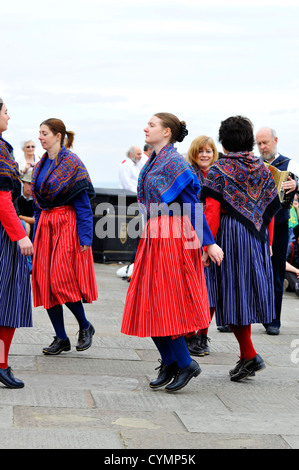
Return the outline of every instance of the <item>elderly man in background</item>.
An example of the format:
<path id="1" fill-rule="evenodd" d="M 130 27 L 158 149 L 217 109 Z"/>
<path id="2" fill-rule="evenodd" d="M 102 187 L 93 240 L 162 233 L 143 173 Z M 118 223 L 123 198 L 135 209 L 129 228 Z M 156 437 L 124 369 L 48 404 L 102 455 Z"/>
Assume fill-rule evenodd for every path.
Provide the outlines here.
<path id="1" fill-rule="evenodd" d="M 274 236 L 272 249 L 273 253 L 272 258 L 272 262 L 274 278 L 275 302 L 275 308 L 276 318 L 269 324 L 265 326 L 267 334 L 274 335 L 278 335 L 280 331 L 281 321 L 281 312 L 286 262 L 288 243 L 288 222 L 290 215 L 290 209 L 283 207 L 275 216 Z M 293 160 L 284 156 L 277 152 L 277 148 L 278 138 L 275 131 L 267 127 L 258 130 L 256 137 L 256 141 L 262 160 L 282 171 L 289 171 L 295 175 L 295 180 L 289 176 L 287 181 L 283 183 L 282 188 L 288 193 L 298 190 L 299 165 Z"/>
<path id="2" fill-rule="evenodd" d="M 137 184 L 140 171 L 143 166 L 147 161 L 147 157 L 143 153 L 141 149 L 137 146 L 132 146 L 127 153 L 127 158 L 121 163 L 119 171 L 119 179 L 121 188 L 129 190 L 137 194 Z"/>
<path id="3" fill-rule="evenodd" d="M 143 150 L 143 155 L 144 155 L 148 158 L 149 158 L 154 149 L 153 148 L 151 145 L 147 144 L 145 144 Z"/>

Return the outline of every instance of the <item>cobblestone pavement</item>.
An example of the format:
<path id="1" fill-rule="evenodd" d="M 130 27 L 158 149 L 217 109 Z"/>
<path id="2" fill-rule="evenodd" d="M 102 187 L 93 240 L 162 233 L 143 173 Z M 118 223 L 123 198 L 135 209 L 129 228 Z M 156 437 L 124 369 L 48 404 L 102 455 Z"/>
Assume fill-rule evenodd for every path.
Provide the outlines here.
<path id="1" fill-rule="evenodd" d="M 95 264 L 99 290 L 99 300 L 91 305 L 85 304 L 87 315 L 96 330 L 92 347 L 87 351 L 78 353 L 75 348 L 78 326 L 72 314 L 65 308 L 66 327 L 72 343 L 72 351 L 55 357 L 43 356 L 42 347 L 50 345 L 54 333 L 44 308 L 34 308 L 34 329 L 17 329 L 11 350 L 10 362 L 16 377 L 25 381 L 25 389 L 9 390 L 0 384 L 0 449 L 6 449 L 127 449 L 276 449 L 299 448 L 299 299 L 292 293 L 284 294 L 281 335 L 267 336 L 262 325 L 253 325 L 252 332 L 254 345 L 266 362 L 266 369 L 241 383 L 231 383 L 228 372 L 238 359 L 238 346 L 232 333 L 219 333 L 213 320 L 209 331 L 211 354 L 198 360 L 203 372 L 179 392 L 170 395 L 162 389 L 154 391 L 148 388 L 148 382 L 156 376 L 158 354 L 151 340 L 125 336 L 119 332 L 128 283 L 115 275 L 119 265 Z"/>

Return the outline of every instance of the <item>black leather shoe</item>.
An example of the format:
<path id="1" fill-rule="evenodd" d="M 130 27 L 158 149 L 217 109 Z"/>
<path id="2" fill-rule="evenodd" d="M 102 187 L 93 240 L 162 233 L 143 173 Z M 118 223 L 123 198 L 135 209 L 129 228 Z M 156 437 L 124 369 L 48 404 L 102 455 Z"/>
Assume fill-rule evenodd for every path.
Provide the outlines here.
<path id="1" fill-rule="evenodd" d="M 71 346 L 69 338 L 67 338 L 63 340 L 55 336 L 54 335 L 54 340 L 50 345 L 49 347 L 45 348 L 44 348 L 42 352 L 46 355 L 57 355 L 64 351 L 69 351 L 71 350 Z"/>
<path id="2" fill-rule="evenodd" d="M 78 342 L 76 346 L 76 350 L 78 351 L 82 351 L 86 350 L 91 347 L 92 343 L 92 338 L 95 332 L 95 330 L 92 324 L 90 323 L 89 322 L 89 327 L 86 329 L 80 329 L 79 332 Z"/>
<path id="3" fill-rule="evenodd" d="M 239 372 L 240 369 L 242 365 L 245 360 L 246 359 L 240 359 L 236 364 L 236 365 L 233 370 L 232 368 L 229 372 L 229 375 L 232 376 Z M 255 372 L 253 372 L 249 375 L 251 376 L 255 376 Z"/>
<path id="4" fill-rule="evenodd" d="M 158 388 L 167 384 L 172 380 L 176 373 L 178 369 L 176 361 L 169 365 L 165 365 L 159 358 L 159 362 L 162 364 L 155 369 L 156 370 L 160 369 L 159 370 L 158 376 L 156 380 L 150 382 L 149 386 L 152 388 Z"/>
<path id="5" fill-rule="evenodd" d="M 269 335 L 279 335 L 280 331 L 279 327 L 269 325 L 266 329 L 266 333 Z"/>
<path id="6" fill-rule="evenodd" d="M 241 361 L 241 365 L 237 373 L 231 375 L 231 380 L 234 381 L 239 381 L 248 377 L 254 372 L 260 371 L 261 370 L 265 368 L 266 366 L 262 358 L 258 353 L 253 359 L 247 360 L 246 359 Z"/>
<path id="7" fill-rule="evenodd" d="M 7 387 L 11 389 L 22 388 L 24 387 L 24 382 L 14 377 L 14 376 L 10 367 L 5 368 L 7 369 L 0 369 L 0 382 L 2 383 Z"/>
<path id="8" fill-rule="evenodd" d="M 228 325 L 223 325 L 225 326 L 219 326 L 218 325 L 217 330 L 221 332 L 226 332 L 231 333 L 232 331 Z"/>
<path id="9" fill-rule="evenodd" d="M 191 379 L 192 378 L 197 376 L 201 373 L 201 369 L 196 361 L 192 359 L 190 365 L 184 368 L 180 369 L 178 368 L 176 375 L 174 379 L 170 384 L 165 387 L 166 392 L 174 392 L 181 389 L 186 386 Z"/>

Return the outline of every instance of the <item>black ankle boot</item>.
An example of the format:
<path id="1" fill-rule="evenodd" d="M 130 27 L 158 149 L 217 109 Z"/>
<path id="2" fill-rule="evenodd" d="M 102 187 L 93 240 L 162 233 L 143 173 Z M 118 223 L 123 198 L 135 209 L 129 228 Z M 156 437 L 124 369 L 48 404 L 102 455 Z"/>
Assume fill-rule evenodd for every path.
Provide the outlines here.
<path id="1" fill-rule="evenodd" d="M 208 345 L 208 342 L 210 342 L 210 338 L 205 334 L 201 334 L 197 337 L 199 337 L 199 340 L 198 345 L 199 343 L 198 350 L 198 356 L 200 356 L 202 357 L 206 355 L 209 355 L 210 351 L 210 349 Z"/>
<path id="2" fill-rule="evenodd" d="M 188 337 L 185 336 L 185 341 L 190 355 L 195 356 L 199 356 L 201 352 L 199 341 L 199 336 L 200 335 L 196 334 L 195 335 Z"/>
<path id="3" fill-rule="evenodd" d="M 67 338 L 63 340 L 55 336 L 53 341 L 48 348 L 44 348 L 42 352 L 46 355 L 57 355 L 64 351 L 69 351 L 71 350 L 71 346 L 69 338 Z"/>
<path id="4" fill-rule="evenodd" d="M 79 351 L 83 351 L 88 349 L 92 344 L 92 338 L 95 332 L 95 330 L 92 324 L 90 323 L 89 322 L 89 327 L 86 329 L 80 329 L 79 333 L 78 342 L 76 346 L 76 350 Z"/>
<path id="5" fill-rule="evenodd" d="M 177 363 L 175 362 L 169 365 L 165 365 L 159 358 L 159 362 L 162 364 L 155 369 L 155 370 L 159 369 L 159 371 L 158 376 L 156 380 L 150 382 L 149 386 L 152 388 L 157 388 L 165 385 L 169 383 L 175 375 L 177 370 Z"/>
<path id="6" fill-rule="evenodd" d="M 0 382 L 2 383 L 7 387 L 11 389 L 22 388 L 24 387 L 24 383 L 20 380 L 15 378 L 10 367 L 5 368 L 7 369 L 1 369 L 0 367 Z"/>
<path id="7" fill-rule="evenodd" d="M 192 359 L 190 365 L 184 368 L 180 369 L 177 370 L 177 373 L 172 383 L 165 387 L 165 390 L 169 392 L 174 392 L 186 386 L 191 379 L 192 378 L 197 376 L 201 373 L 201 369 L 196 361 Z"/>

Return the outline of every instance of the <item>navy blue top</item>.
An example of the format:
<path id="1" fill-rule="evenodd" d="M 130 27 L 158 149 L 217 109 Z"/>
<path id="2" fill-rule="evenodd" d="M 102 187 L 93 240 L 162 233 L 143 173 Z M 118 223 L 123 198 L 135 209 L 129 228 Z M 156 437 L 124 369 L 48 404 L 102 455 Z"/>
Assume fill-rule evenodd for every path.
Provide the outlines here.
<path id="1" fill-rule="evenodd" d="M 179 195 L 178 200 L 182 208 L 183 203 L 185 205 L 182 213 L 186 214 L 189 218 L 194 229 L 195 230 L 200 241 L 203 246 L 215 244 L 215 241 L 212 234 L 203 211 L 203 205 L 199 202 L 197 197 L 191 184 L 189 184 L 183 189 Z"/>

